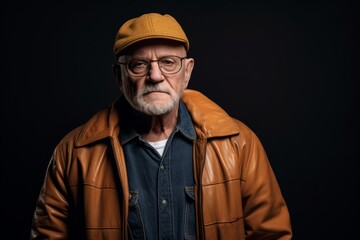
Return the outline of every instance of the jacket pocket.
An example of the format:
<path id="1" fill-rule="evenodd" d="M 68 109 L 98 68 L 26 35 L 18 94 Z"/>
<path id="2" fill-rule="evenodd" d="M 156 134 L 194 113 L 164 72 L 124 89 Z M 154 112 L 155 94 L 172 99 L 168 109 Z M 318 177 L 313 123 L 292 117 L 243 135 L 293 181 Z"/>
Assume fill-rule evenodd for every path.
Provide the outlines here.
<path id="1" fill-rule="evenodd" d="M 187 186 L 184 188 L 185 192 L 185 211 L 184 215 L 185 219 L 184 226 L 184 231 L 185 239 L 196 239 L 196 232 L 195 213 L 195 200 L 194 187 L 190 186 Z"/>
<path id="2" fill-rule="evenodd" d="M 145 239 L 145 235 L 143 221 L 141 217 L 140 206 L 139 207 L 138 196 L 138 192 L 136 191 L 130 191 L 129 208 L 128 224 L 129 226 L 129 235 L 131 239 L 136 240 Z"/>

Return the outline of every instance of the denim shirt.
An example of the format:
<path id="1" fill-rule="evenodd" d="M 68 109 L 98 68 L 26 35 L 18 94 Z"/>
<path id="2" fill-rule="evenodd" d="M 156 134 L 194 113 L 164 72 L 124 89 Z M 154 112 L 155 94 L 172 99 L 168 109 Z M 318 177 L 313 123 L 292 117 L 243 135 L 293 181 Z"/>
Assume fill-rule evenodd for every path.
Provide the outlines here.
<path id="1" fill-rule="evenodd" d="M 128 124 L 124 130 L 121 130 L 120 136 L 120 140 L 123 147 L 126 161 L 130 196 L 128 224 L 129 224 L 129 236 L 133 239 L 195 239 L 196 234 L 195 229 L 195 207 L 194 198 L 193 155 L 192 151 L 193 145 L 196 135 L 190 115 L 184 104 L 180 102 L 178 122 L 176 127 L 170 136 L 167 142 L 162 156 L 148 143 L 141 138 L 135 127 Z"/>

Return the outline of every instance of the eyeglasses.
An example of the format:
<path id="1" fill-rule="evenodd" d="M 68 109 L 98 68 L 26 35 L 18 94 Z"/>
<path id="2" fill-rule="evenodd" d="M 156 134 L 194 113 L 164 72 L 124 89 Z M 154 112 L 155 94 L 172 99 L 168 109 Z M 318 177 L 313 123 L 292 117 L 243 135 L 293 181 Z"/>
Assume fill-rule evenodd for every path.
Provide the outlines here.
<path id="1" fill-rule="evenodd" d="M 117 62 L 117 65 L 121 64 L 127 66 L 127 70 L 130 75 L 136 77 L 140 77 L 144 76 L 148 74 L 151 68 L 151 62 L 157 62 L 160 70 L 163 74 L 174 74 L 180 71 L 182 67 L 182 60 L 187 58 L 186 57 L 172 56 L 165 56 L 155 60 L 151 60 L 143 58 L 134 58 L 126 62 Z"/>

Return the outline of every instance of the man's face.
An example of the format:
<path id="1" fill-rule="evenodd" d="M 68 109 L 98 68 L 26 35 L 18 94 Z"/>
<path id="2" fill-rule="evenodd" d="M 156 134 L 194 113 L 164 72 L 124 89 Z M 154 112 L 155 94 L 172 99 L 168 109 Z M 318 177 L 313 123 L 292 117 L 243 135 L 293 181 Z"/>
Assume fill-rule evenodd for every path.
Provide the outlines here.
<path id="1" fill-rule="evenodd" d="M 134 77 L 128 73 L 126 65 L 121 65 L 121 88 L 125 97 L 132 107 L 139 111 L 148 115 L 162 115 L 173 111 L 177 111 L 177 107 L 180 99 L 189 82 L 194 63 L 193 59 L 180 59 L 182 66 L 179 72 L 171 74 L 167 74 L 162 72 L 159 67 L 158 62 L 154 61 L 150 63 L 150 72 L 144 76 L 138 77 Z M 151 42 L 138 46 L 130 56 L 121 56 L 119 60 L 122 62 L 126 62 L 132 59 L 139 59 L 156 60 L 164 57 L 165 56 L 177 56 L 182 58 L 186 56 L 186 50 L 182 45 L 166 44 L 162 41 Z"/>

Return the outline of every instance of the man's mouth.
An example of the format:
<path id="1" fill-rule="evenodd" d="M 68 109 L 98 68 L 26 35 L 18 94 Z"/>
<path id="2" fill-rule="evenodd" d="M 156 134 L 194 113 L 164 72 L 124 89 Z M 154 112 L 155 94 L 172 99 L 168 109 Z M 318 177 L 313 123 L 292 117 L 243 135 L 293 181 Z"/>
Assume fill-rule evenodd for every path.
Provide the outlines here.
<path id="1" fill-rule="evenodd" d="M 167 92 L 159 90 L 150 90 L 152 91 L 148 91 L 143 94 L 143 95 L 158 94 L 167 94 Z"/>

